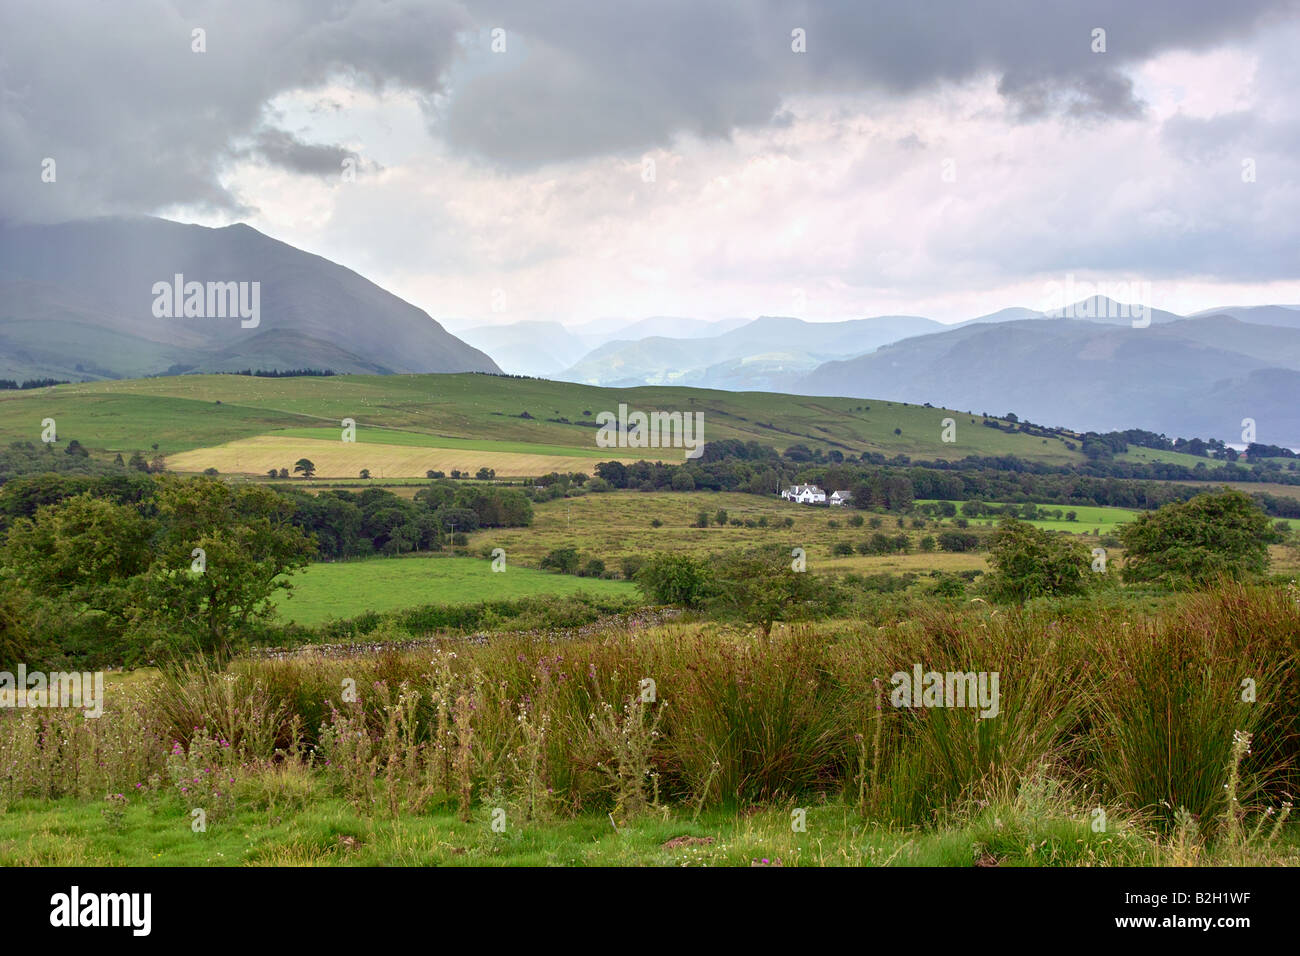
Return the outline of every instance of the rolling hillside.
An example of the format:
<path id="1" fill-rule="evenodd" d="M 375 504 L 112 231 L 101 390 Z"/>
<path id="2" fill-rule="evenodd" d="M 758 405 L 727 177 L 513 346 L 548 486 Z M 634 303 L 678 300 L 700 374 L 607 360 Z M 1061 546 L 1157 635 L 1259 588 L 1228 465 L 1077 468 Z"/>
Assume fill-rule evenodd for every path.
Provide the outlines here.
<path id="1" fill-rule="evenodd" d="M 705 441 L 727 438 L 755 441 L 781 449 L 797 443 L 856 454 L 866 451 L 950 460 L 972 455 L 1016 455 L 1026 459 L 1063 463 L 1083 459 L 1060 441 L 982 427 L 980 416 L 885 401 L 665 387 L 611 389 L 542 380 L 473 374 L 267 378 L 229 375 L 173 377 L 65 385 L 33 390 L 0 392 L 0 441 L 39 441 L 42 419 L 54 417 L 61 443 L 75 439 L 98 455 L 163 454 L 174 469 L 198 471 L 207 468 L 258 475 L 320 452 L 349 456 L 336 464 L 340 474 L 353 478 L 361 466 L 388 477 L 423 477 L 427 469 L 494 467 L 491 456 L 528 456 L 497 467 L 499 476 L 589 469 L 598 459 L 682 458 L 678 450 L 597 448 L 594 418 L 602 411 L 616 412 L 621 401 L 636 409 L 703 413 Z M 340 421 L 355 419 L 357 444 L 341 443 Z M 956 442 L 941 442 L 942 419 L 956 419 Z"/>

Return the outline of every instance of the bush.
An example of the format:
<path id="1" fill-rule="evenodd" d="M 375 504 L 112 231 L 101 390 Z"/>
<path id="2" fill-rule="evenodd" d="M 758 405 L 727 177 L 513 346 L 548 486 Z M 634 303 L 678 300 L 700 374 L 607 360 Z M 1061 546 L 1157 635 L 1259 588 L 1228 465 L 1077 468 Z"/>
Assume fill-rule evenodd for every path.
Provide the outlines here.
<path id="1" fill-rule="evenodd" d="M 645 562 L 636 575 L 636 583 L 646 597 L 658 604 L 675 604 L 690 608 L 700 607 L 711 596 L 714 589 L 713 578 L 710 567 L 706 562 L 686 555 L 656 554 Z"/>
<path id="2" fill-rule="evenodd" d="M 1173 588 L 1188 588 L 1205 584 L 1222 575 L 1235 580 L 1242 580 L 1264 574 L 1269 565 L 1268 544 L 1280 540 L 1265 513 L 1244 493 L 1232 489 L 1216 494 L 1201 494 L 1187 501 L 1170 503 L 1152 512 L 1145 512 L 1119 529 L 1119 536 L 1125 547 L 1124 580 L 1135 582 L 1157 582 Z"/>
<path id="3" fill-rule="evenodd" d="M 560 573 L 573 574 L 577 572 L 580 560 L 576 548 L 569 545 L 551 550 L 540 562 L 540 567 L 545 570 L 554 570 Z"/>
<path id="4" fill-rule="evenodd" d="M 577 574 L 581 577 L 599 578 L 604 577 L 606 570 L 606 566 L 604 561 L 596 557 L 592 557 L 586 561 L 578 571 Z"/>
<path id="5" fill-rule="evenodd" d="M 978 536 L 973 533 L 967 532 L 945 531 L 938 534 L 938 544 L 944 551 L 960 553 L 973 551 L 977 549 L 979 542 Z"/>
<path id="6" fill-rule="evenodd" d="M 645 563 L 645 558 L 640 555 L 629 555 L 623 557 L 620 561 L 620 566 L 624 579 L 629 580 L 633 580 Z"/>
<path id="7" fill-rule="evenodd" d="M 1020 603 L 1036 597 L 1082 594 L 1087 588 L 1090 562 L 1089 549 L 1066 534 L 1042 530 L 1011 517 L 1003 519 L 991 540 L 989 561 L 994 569 L 987 581 L 989 592 L 995 600 Z"/>

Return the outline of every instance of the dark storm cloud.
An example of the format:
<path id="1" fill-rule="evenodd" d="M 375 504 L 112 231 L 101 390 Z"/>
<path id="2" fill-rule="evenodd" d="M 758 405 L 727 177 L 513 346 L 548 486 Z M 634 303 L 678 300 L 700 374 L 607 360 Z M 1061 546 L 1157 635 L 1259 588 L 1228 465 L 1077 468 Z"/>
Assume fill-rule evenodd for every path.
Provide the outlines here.
<path id="1" fill-rule="evenodd" d="M 319 176 L 339 176 L 345 159 L 360 160 L 355 152 L 333 145 L 305 143 L 289 132 L 278 129 L 266 129 L 258 132 L 253 146 L 239 154 L 258 157 L 271 164 L 290 171 Z"/>
<path id="2" fill-rule="evenodd" d="M 52 219 L 114 211 L 148 212 L 179 202 L 240 212 L 238 201 L 220 183 L 220 171 L 239 151 L 252 149 L 268 162 L 313 174 L 336 168 L 346 152 L 334 143 L 308 144 L 268 123 L 266 105 L 277 95 L 339 79 L 367 88 L 415 91 L 435 133 L 457 150 L 510 168 L 665 145 L 677 133 L 724 139 L 737 129 L 781 122 L 783 99 L 801 93 L 904 94 L 988 73 L 999 78 L 1001 92 L 1025 119 L 1055 112 L 1104 118 L 1136 116 L 1142 108 L 1123 69 L 1170 48 L 1199 49 L 1249 33 L 1265 18 L 1295 9 L 1292 0 L 1096 0 L 1092 2 L 847 0 L 796 4 L 759 0 L 631 2 L 541 0 L 327 0 L 164 2 L 160 0 L 49 2 L 0 4 L 0 217 Z M 488 52 L 493 27 L 507 30 L 507 53 Z M 57 183 L 40 182 L 41 162 L 47 156 L 57 162 Z M 1107 53 L 1091 52 L 1091 30 L 1107 30 Z M 806 30 L 807 53 L 791 52 L 791 30 Z M 207 53 L 191 52 L 191 30 L 205 29 Z"/>
<path id="3" fill-rule="evenodd" d="M 107 212 L 150 212 L 174 202 L 244 212 L 218 179 L 222 167 L 239 152 L 235 144 L 255 138 L 262 155 L 277 164 L 317 171 L 329 158 L 337 171 L 342 152 L 326 153 L 265 131 L 265 105 L 278 94 L 340 78 L 367 88 L 404 88 L 430 95 L 438 92 L 456 49 L 457 33 L 471 24 L 459 5 L 434 2 L 278 0 L 274 2 L 58 2 L 38 4 L 0 3 L 0 217 L 58 219 Z M 56 183 L 41 182 L 41 163 L 47 157 L 56 161 Z M 192 30 L 205 30 L 206 53 L 193 52 Z"/>
<path id="4" fill-rule="evenodd" d="M 1093 0 L 1087 4 L 1048 0 L 909 2 L 902 0 L 849 0 L 797 4 L 743 0 L 705 4 L 683 0 L 641 5 L 493 0 L 474 6 L 480 26 L 501 26 L 514 41 L 505 54 L 487 54 L 487 38 L 480 41 L 478 57 L 499 60 L 499 67 L 475 76 L 455 92 L 446 120 L 446 134 L 454 144 L 500 162 L 522 166 L 602 152 L 655 147 L 679 132 L 722 138 L 738 127 L 769 123 L 787 94 L 881 92 L 905 94 L 986 73 L 999 77 L 999 90 L 1026 120 L 1057 111 L 1077 116 L 1130 118 L 1142 111 L 1123 69 L 1171 48 L 1201 49 L 1250 32 L 1264 19 L 1295 12 L 1292 0 L 1142 0 Z M 805 30 L 807 53 L 791 52 L 791 30 Z M 1105 29 L 1106 53 L 1093 52 L 1093 29 Z"/>

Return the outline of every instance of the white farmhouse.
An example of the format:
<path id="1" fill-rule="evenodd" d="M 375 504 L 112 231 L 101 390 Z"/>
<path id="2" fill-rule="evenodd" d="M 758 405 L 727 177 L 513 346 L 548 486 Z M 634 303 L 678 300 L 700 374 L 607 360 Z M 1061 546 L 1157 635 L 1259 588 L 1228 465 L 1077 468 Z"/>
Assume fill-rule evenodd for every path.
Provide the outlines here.
<path id="1" fill-rule="evenodd" d="M 829 499 L 830 506 L 846 506 L 852 499 L 852 494 L 847 491 L 837 491 L 832 493 Z"/>
<path id="2" fill-rule="evenodd" d="M 822 504 L 826 502 L 826 493 L 815 485 L 795 485 L 781 491 L 781 497 L 787 500 L 805 504 Z"/>

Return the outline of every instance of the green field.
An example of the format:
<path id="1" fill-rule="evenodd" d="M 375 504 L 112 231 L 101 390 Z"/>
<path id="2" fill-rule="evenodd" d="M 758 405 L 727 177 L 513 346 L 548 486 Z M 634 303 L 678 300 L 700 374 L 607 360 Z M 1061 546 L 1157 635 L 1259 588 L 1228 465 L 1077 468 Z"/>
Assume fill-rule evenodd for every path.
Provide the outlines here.
<path id="1" fill-rule="evenodd" d="M 321 434 L 333 441 L 343 418 L 353 418 L 360 438 L 369 429 L 385 428 L 428 438 L 383 436 L 385 443 L 435 441 L 447 449 L 449 438 L 469 443 L 453 447 L 476 451 L 545 447 L 546 454 L 595 458 L 652 457 L 651 451 L 597 449 L 594 428 L 580 424 L 625 402 L 633 409 L 702 412 L 705 441 L 734 437 L 783 449 L 794 443 L 856 455 L 866 451 L 948 461 L 971 455 L 1015 455 L 1027 460 L 1061 464 L 1085 460 L 1061 442 L 982 426 L 982 416 L 896 402 L 670 387 L 613 389 L 542 380 L 474 374 L 266 378 L 232 375 L 184 376 L 75 384 L 0 393 L 0 441 L 39 440 L 42 419 L 55 418 L 61 442 L 76 439 L 97 454 L 152 452 L 169 455 L 277 433 L 290 438 Z M 956 442 L 941 442 L 942 420 L 951 417 L 956 421 Z M 380 441 L 379 433 L 362 440 Z"/>
<path id="2" fill-rule="evenodd" d="M 1141 511 L 1114 507 L 1042 504 L 1036 503 L 1036 507 L 1053 511 L 1060 509 L 1062 513 L 1075 512 L 1077 520 L 1072 522 L 1062 519 L 1033 520 L 1028 523 L 1043 529 L 1083 534 L 1097 533 L 1106 534 L 1113 532 L 1117 526 L 1133 519 Z M 995 527 L 1001 517 L 980 516 L 967 519 L 972 527 Z M 963 502 L 954 500 L 960 517 Z M 936 503 L 930 500 L 918 500 L 917 504 Z M 986 502 L 991 505 L 1001 505 L 1001 502 Z"/>
<path id="3" fill-rule="evenodd" d="M 279 597 L 278 605 L 282 619 L 305 625 L 319 624 L 331 618 L 347 619 L 369 611 L 381 612 L 428 604 L 456 604 L 544 595 L 565 595 L 583 591 L 594 594 L 636 595 L 636 587 L 629 582 L 575 577 L 511 565 L 508 551 L 506 572 L 492 572 L 490 561 L 476 558 L 440 557 L 376 558 L 368 560 L 313 564 L 292 577 L 293 593 Z"/>

